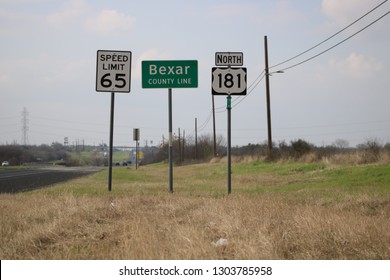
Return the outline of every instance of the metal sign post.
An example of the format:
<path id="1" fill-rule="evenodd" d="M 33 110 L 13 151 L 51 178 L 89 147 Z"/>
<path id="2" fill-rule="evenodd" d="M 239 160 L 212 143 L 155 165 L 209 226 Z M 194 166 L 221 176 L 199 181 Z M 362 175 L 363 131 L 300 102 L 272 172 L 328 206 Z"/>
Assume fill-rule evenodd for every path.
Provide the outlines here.
<path id="1" fill-rule="evenodd" d="M 115 92 L 121 92 L 126 93 L 130 92 L 131 74 L 131 57 L 132 53 L 129 51 L 120 51 L 98 50 L 97 53 L 96 82 L 96 92 L 111 92 L 110 128 L 109 143 L 109 158 L 108 191 L 112 191 L 112 169 L 113 147 L 114 112 Z"/>
<path id="2" fill-rule="evenodd" d="M 133 128 L 133 140 L 136 141 L 136 150 L 135 161 L 136 169 L 138 169 L 138 155 L 140 135 L 140 131 L 139 128 L 135 128 L 134 130 Z"/>
<path id="3" fill-rule="evenodd" d="M 227 186 L 228 194 L 232 193 L 231 192 L 231 98 L 232 98 L 229 94 L 227 97 L 227 108 L 226 106 L 227 112 L 227 162 L 228 160 L 227 169 Z"/>
<path id="4" fill-rule="evenodd" d="M 113 137 L 114 117 L 114 108 L 115 98 L 115 94 L 113 91 L 111 94 L 111 101 L 110 120 L 110 127 L 109 146 L 109 165 L 108 184 L 108 191 L 111 191 L 112 189 L 112 168 L 113 148 Z"/>
<path id="5" fill-rule="evenodd" d="M 168 88 L 168 107 L 169 145 L 168 149 L 169 171 L 169 192 L 173 194 L 173 146 L 172 123 L 172 88 L 198 88 L 198 61 L 194 60 L 170 60 L 166 61 L 142 61 L 142 88 Z"/>
<path id="6" fill-rule="evenodd" d="M 226 67 L 212 67 L 212 95 L 227 95 L 227 107 L 226 105 L 227 113 L 227 190 L 229 195 L 231 192 L 231 108 L 232 110 L 231 103 L 232 95 L 246 95 L 247 91 L 247 69 L 244 67 L 230 67 L 233 66 L 243 66 L 243 53 L 239 52 L 216 52 L 215 61 L 216 66 L 228 66 Z"/>
<path id="7" fill-rule="evenodd" d="M 169 164 L 169 192 L 173 194 L 173 144 L 172 125 L 172 90 L 170 87 L 168 90 L 168 113 L 169 133 L 169 148 L 168 152 Z"/>

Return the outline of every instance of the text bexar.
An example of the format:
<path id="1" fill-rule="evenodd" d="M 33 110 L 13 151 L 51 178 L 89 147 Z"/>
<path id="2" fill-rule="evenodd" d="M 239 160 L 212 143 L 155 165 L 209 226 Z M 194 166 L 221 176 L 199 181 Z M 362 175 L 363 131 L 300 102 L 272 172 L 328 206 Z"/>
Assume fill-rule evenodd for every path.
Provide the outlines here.
<path id="1" fill-rule="evenodd" d="M 185 66 L 161 66 L 159 67 L 156 65 L 151 64 L 149 67 L 149 74 L 151 75 L 155 75 L 158 73 L 161 75 L 187 75 L 190 68 L 191 67 L 187 65 Z"/>
<path id="2" fill-rule="evenodd" d="M 103 66 L 103 70 L 124 70 L 125 64 L 129 59 L 129 56 L 125 55 L 117 54 L 101 54 L 100 57 L 100 61 L 113 62 L 125 62 L 123 63 L 104 63 Z"/>

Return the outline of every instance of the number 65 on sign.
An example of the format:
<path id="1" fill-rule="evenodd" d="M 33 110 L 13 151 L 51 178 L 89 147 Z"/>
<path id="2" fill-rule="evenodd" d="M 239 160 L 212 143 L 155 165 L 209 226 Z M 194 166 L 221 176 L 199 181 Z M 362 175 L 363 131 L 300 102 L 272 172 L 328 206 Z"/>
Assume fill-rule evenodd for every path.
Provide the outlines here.
<path id="1" fill-rule="evenodd" d="M 246 68 L 242 67 L 238 68 L 225 67 L 227 68 L 216 67 L 212 67 L 212 95 L 246 95 L 247 87 L 247 73 Z"/>
<path id="2" fill-rule="evenodd" d="M 96 82 L 96 91 L 101 92 L 130 92 L 131 70 L 131 51 L 113 51 L 97 50 L 97 59 Z"/>

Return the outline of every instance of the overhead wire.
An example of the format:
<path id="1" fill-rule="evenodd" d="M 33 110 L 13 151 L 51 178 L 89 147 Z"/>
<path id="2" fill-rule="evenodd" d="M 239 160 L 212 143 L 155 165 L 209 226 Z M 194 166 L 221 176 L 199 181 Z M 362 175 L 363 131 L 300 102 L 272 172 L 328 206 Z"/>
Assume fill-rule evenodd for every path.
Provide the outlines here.
<path id="1" fill-rule="evenodd" d="M 381 3 L 342 29 L 314 46 L 310 48 L 305 51 L 298 54 L 289 59 L 268 68 L 274 68 L 281 65 L 286 63 L 296 58 L 301 56 L 333 38 L 353 25 L 377 9 L 389 0 L 386 0 Z M 388 12 L 366 26 L 345 39 L 329 48 L 303 61 L 293 65 L 276 71 L 276 72 L 283 71 L 287 70 L 300 65 L 313 59 L 329 51 L 348 40 L 355 36 L 369 27 L 390 13 L 390 11 Z M 248 94 L 241 99 L 236 99 L 232 101 L 232 108 L 236 107 L 239 104 L 249 96 L 250 94 L 257 86 L 262 80 L 265 76 L 263 71 L 252 83 L 248 88 Z M 226 109 L 223 110 L 216 113 L 221 113 L 226 111 Z M 219 107 L 216 109 L 221 109 L 225 107 Z M 260 80 L 256 82 L 259 78 Z M 253 86 L 252 90 L 250 88 Z M 233 103 L 238 102 L 235 104 Z"/>
<path id="2" fill-rule="evenodd" d="M 288 62 L 310 51 L 324 43 L 328 41 L 339 34 L 359 21 L 377 9 L 389 0 L 386 0 L 381 3 L 347 26 L 326 39 L 305 51 L 300 53 L 289 59 L 268 68 L 273 68 L 279 66 Z M 329 51 L 355 36 L 377 22 L 390 13 L 389 11 L 374 21 L 345 39 L 329 48 L 324 51 L 305 60 L 301 62 L 285 68 L 276 71 L 274 72 L 279 72 L 287 70 L 300 65 L 313 59 Z M 264 70 L 248 88 L 248 94 L 246 95 L 240 100 L 235 104 L 231 107 L 233 108 L 240 104 L 244 99 L 250 95 L 250 94 L 257 86 L 262 80 L 264 78 L 265 74 L 263 76 Z M 261 79 L 255 84 L 256 80 L 261 77 Z M 237 102 L 238 99 L 236 99 L 231 103 Z M 252 85 L 253 87 L 250 91 L 249 89 Z"/>
<path id="3" fill-rule="evenodd" d="M 303 64 L 318 57 L 323 54 L 331 50 L 345 42 L 352 38 L 363 31 L 377 22 L 382 19 L 390 13 L 390 11 L 387 12 L 378 18 L 362 28 L 356 32 L 349 36 L 343 40 L 332 46 L 321 52 L 302 61 L 298 63 L 291 65 L 291 66 L 280 69 L 277 71 L 285 71 L 293 68 Z"/>
<path id="4" fill-rule="evenodd" d="M 292 60 L 299 57 L 316 48 L 333 38 L 347 29 L 358 22 L 365 17 L 377 9 L 388 1 L 389 0 L 385 0 L 369 11 L 351 23 L 345 27 L 329 37 L 325 39 L 319 43 L 308 49 L 288 59 L 270 67 L 269 68 L 269 69 L 274 68 L 281 65 L 291 61 Z"/>
<path id="5" fill-rule="evenodd" d="M 312 47 L 296 55 L 291 58 L 268 68 L 270 69 L 282 65 L 295 59 L 305 54 L 314 49 L 333 38 L 344 31 L 364 18 L 380 7 L 389 0 L 385 0 L 363 15 L 339 31 Z M 336 44 L 319 53 L 308 58 L 300 62 L 284 68 L 274 71 L 276 72 L 280 72 L 288 70 L 303 64 L 333 49 L 352 38 L 388 15 L 390 11 L 389 11 L 384 14 L 359 30 Z M 265 75 L 263 71 L 252 83 L 248 88 L 248 94 L 241 99 L 234 99 L 232 102 L 232 108 L 237 106 L 250 95 L 253 91 L 260 83 L 264 79 Z M 226 111 L 225 106 L 221 106 L 216 108 L 216 113 L 222 113 Z M 204 127 L 210 121 L 211 115 L 206 121 Z"/>
<path id="6" fill-rule="evenodd" d="M 265 76 L 265 71 L 263 70 L 252 83 L 248 86 L 247 90 L 247 94 L 243 96 L 239 96 L 237 99 L 233 99 L 232 102 L 232 108 L 236 107 L 239 104 L 248 97 L 263 79 Z M 225 105 L 220 107 L 218 107 L 215 109 L 219 111 L 216 113 L 222 113 L 226 111 Z"/>
<path id="7" fill-rule="evenodd" d="M 254 90 L 264 77 L 265 70 L 264 72 L 264 69 L 248 87 L 248 89 L 249 91 L 247 95 L 243 96 L 243 98 L 241 99 L 234 99 L 232 102 L 232 108 L 233 108 L 243 101 L 249 94 Z M 211 117 L 213 112 L 211 109 L 204 123 L 200 126 L 199 130 L 203 130 L 209 122 L 211 119 Z M 214 109 L 215 113 L 222 113 L 226 112 L 226 107 L 224 106 L 219 106 Z M 236 102 L 238 102 L 237 104 L 233 104 Z"/>
<path id="8" fill-rule="evenodd" d="M 206 119 L 201 126 L 199 126 L 198 130 L 203 130 L 206 126 L 210 120 L 212 116 L 212 112 L 211 110 Z"/>
<path id="9" fill-rule="evenodd" d="M 233 108 L 237 106 L 251 94 L 257 86 L 257 84 L 258 86 L 263 79 L 264 79 L 265 75 L 266 74 L 263 74 L 260 80 L 254 85 L 252 89 L 248 91 L 247 95 L 246 95 L 240 100 L 236 103 L 237 104 L 232 105 L 232 109 Z M 264 72 L 265 71 L 261 72 L 264 73 Z"/>

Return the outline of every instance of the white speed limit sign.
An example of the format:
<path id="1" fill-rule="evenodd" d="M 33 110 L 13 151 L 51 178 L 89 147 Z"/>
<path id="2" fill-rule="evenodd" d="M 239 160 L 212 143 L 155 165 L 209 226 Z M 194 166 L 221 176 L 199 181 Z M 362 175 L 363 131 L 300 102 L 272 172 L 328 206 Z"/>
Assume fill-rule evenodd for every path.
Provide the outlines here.
<path id="1" fill-rule="evenodd" d="M 101 92 L 130 92 L 131 70 L 131 51 L 115 51 L 97 50 L 97 59 L 96 82 L 96 91 Z"/>
<path id="2" fill-rule="evenodd" d="M 245 67 L 234 68 L 228 67 L 212 67 L 212 95 L 246 95 L 247 83 L 247 72 Z"/>

